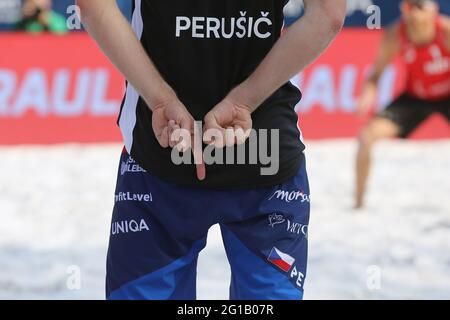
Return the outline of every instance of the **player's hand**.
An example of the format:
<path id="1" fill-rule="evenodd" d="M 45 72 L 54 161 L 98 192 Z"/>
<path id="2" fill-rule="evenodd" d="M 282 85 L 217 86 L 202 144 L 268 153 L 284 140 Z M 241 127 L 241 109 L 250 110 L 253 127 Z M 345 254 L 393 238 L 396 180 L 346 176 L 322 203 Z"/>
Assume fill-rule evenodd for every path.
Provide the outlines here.
<path id="1" fill-rule="evenodd" d="M 230 96 L 228 96 L 213 108 L 205 117 L 204 132 L 203 141 L 207 144 L 212 144 L 217 148 L 230 147 L 236 144 L 244 144 L 250 134 L 250 131 L 252 127 L 251 108 L 238 101 Z"/>
<path id="2" fill-rule="evenodd" d="M 376 85 L 369 83 L 364 86 L 362 93 L 359 98 L 357 102 L 356 110 L 356 114 L 359 116 L 363 116 L 372 108 L 375 103 L 377 96 L 377 89 Z"/>
<path id="3" fill-rule="evenodd" d="M 195 145 L 194 133 L 195 127 L 193 118 L 181 101 L 178 98 L 174 97 L 169 99 L 165 102 L 153 107 L 152 126 L 157 140 L 163 148 L 175 147 L 181 152 L 185 152 L 191 149 L 194 154 L 194 157 L 196 165 L 197 176 L 199 180 L 205 180 L 205 167 L 202 155 L 201 157 L 202 150 L 201 146 Z M 192 139 L 186 139 L 186 133 L 190 135 Z"/>
<path id="4" fill-rule="evenodd" d="M 173 133 L 178 129 L 183 129 L 191 132 L 194 120 L 183 104 L 175 97 L 153 107 L 152 126 L 157 140 L 163 148 L 174 147 L 180 142 L 176 139 L 173 139 Z M 185 151 L 184 149 L 179 151 Z"/>

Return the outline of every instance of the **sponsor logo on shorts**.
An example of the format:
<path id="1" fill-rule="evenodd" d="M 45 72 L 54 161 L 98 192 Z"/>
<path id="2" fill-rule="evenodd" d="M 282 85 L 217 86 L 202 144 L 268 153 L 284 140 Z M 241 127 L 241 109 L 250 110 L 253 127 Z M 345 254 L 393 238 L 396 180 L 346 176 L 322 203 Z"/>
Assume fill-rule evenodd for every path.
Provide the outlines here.
<path id="1" fill-rule="evenodd" d="M 302 203 L 309 203 L 310 201 L 310 196 L 305 193 L 301 190 L 288 191 L 282 190 L 278 190 L 274 192 L 274 193 L 269 199 L 269 200 L 276 199 L 284 201 L 287 203 L 289 203 L 293 201 L 299 201 Z"/>
<path id="2" fill-rule="evenodd" d="M 272 228 L 276 225 L 284 223 L 286 221 L 283 215 L 281 214 L 274 213 L 270 215 L 269 216 L 269 224 Z"/>
<path id="3" fill-rule="evenodd" d="M 308 235 L 308 225 L 305 225 L 300 223 L 294 222 L 289 221 L 291 220 L 287 220 L 287 231 L 294 234 L 301 234 L 305 236 L 307 239 Z"/>
<path id="4" fill-rule="evenodd" d="M 143 194 L 139 194 L 128 192 L 119 192 L 119 193 L 115 195 L 115 202 L 131 201 L 142 202 L 151 202 L 153 201 L 152 194 L 150 193 Z"/>
<path id="5" fill-rule="evenodd" d="M 132 173 L 147 172 L 138 164 L 137 164 L 133 158 L 129 157 L 126 161 L 122 161 L 120 171 L 121 175 L 123 175 L 126 173 Z"/>
<path id="6" fill-rule="evenodd" d="M 284 215 L 283 214 L 273 213 L 268 216 L 269 224 L 269 226 L 273 228 L 279 225 L 286 223 L 286 231 L 291 233 L 305 236 L 307 239 L 308 235 L 308 225 L 307 225 L 292 221 L 290 219 L 286 219 Z"/>
<path id="7" fill-rule="evenodd" d="M 149 226 L 144 219 L 139 220 L 141 221 L 133 220 L 128 220 L 113 222 L 111 228 L 111 235 L 125 234 L 130 233 L 135 233 L 145 231 L 150 231 Z"/>

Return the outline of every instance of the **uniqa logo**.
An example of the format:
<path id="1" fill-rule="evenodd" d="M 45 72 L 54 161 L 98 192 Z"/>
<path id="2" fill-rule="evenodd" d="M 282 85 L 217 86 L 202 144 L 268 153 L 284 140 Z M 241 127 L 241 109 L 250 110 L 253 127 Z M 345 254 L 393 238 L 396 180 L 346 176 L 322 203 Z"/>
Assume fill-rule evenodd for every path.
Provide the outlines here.
<path id="1" fill-rule="evenodd" d="M 135 220 L 123 221 L 113 222 L 111 228 L 111 234 L 114 235 L 130 233 L 135 233 L 140 232 L 146 230 L 146 231 L 150 231 L 149 227 L 143 218 L 142 220 L 141 218 L 140 222 L 139 222 Z"/>

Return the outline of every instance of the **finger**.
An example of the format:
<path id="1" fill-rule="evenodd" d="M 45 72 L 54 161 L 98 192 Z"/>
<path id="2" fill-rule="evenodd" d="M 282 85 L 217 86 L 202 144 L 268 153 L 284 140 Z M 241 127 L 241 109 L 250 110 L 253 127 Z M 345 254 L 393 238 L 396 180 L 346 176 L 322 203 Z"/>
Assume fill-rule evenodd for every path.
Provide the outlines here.
<path id="1" fill-rule="evenodd" d="M 244 144 L 248 137 L 246 134 L 246 133 L 242 127 L 238 125 L 237 124 L 234 128 L 236 140 L 236 142 L 239 146 L 240 145 Z"/>
<path id="2" fill-rule="evenodd" d="M 196 170 L 197 178 L 201 181 L 205 179 L 206 177 L 206 170 L 204 161 L 203 157 L 202 138 L 202 134 L 201 130 L 195 122 L 194 123 L 194 129 L 193 142 L 193 146 L 192 150 L 194 158 L 194 162 L 196 166 Z"/>
<path id="3" fill-rule="evenodd" d="M 225 143 L 226 147 L 231 147 L 235 145 L 235 132 L 233 128 L 232 127 L 228 127 L 225 131 Z"/>
<path id="4" fill-rule="evenodd" d="M 176 125 L 172 134 L 172 140 L 174 143 L 174 147 L 177 147 L 177 150 L 181 152 L 182 151 L 183 151 L 181 143 L 182 142 L 181 135 L 181 131 L 180 127 Z"/>
<path id="5" fill-rule="evenodd" d="M 167 126 L 162 129 L 161 134 L 158 140 L 160 144 L 163 148 L 165 148 L 169 147 L 169 139 L 168 132 L 168 128 Z"/>
<path id="6" fill-rule="evenodd" d="M 208 113 L 205 117 L 203 140 L 204 143 L 210 145 L 215 145 L 216 143 L 220 143 L 220 137 L 222 137 L 222 129 L 218 124 L 214 116 Z"/>
<path id="7" fill-rule="evenodd" d="M 192 147 L 192 137 L 194 133 L 194 121 L 192 118 L 188 117 L 183 117 L 180 123 L 180 140 L 181 138 L 180 144 L 179 144 L 182 149 L 182 152 L 186 152 L 188 150 Z"/>
<path id="8" fill-rule="evenodd" d="M 173 148 L 179 145 L 181 140 L 180 136 L 180 132 L 181 130 L 179 126 L 175 126 L 172 133 L 171 138 L 171 139 L 173 143 L 172 149 Z"/>
<path id="9" fill-rule="evenodd" d="M 189 131 L 190 134 L 193 134 L 194 126 L 193 127 L 194 121 L 191 117 L 183 117 L 181 120 L 179 126 L 180 124 L 181 129 Z"/>
<path id="10" fill-rule="evenodd" d="M 218 128 L 215 130 L 215 134 L 213 137 L 212 145 L 216 148 L 218 148 L 220 149 L 225 147 L 226 143 L 226 130 L 222 128 Z"/>
<path id="11" fill-rule="evenodd" d="M 172 139 L 174 127 L 174 122 L 175 121 L 171 120 L 168 123 L 168 139 L 169 137 L 168 142 L 170 147 L 173 148 L 174 145 Z"/>
<path id="12" fill-rule="evenodd" d="M 173 121 L 169 121 L 169 144 L 171 148 L 173 148 L 178 144 L 179 136 L 179 126 Z"/>
<path id="13" fill-rule="evenodd" d="M 176 143 L 175 147 L 178 151 L 183 153 L 188 151 L 190 152 L 191 147 L 191 143 L 193 136 L 190 132 L 184 129 L 179 128 L 174 131 L 173 135 L 174 139 L 178 138 L 178 142 Z"/>
<path id="14" fill-rule="evenodd" d="M 196 164 L 196 172 L 198 180 L 203 181 L 206 177 L 206 168 L 204 163 L 200 163 L 202 164 Z"/>
<path id="15" fill-rule="evenodd" d="M 204 132 L 203 136 L 203 140 L 206 144 L 211 145 L 217 148 L 223 148 L 224 144 L 225 144 L 224 139 L 225 141 L 225 130 L 221 128 L 212 128 L 214 129 L 209 129 Z"/>

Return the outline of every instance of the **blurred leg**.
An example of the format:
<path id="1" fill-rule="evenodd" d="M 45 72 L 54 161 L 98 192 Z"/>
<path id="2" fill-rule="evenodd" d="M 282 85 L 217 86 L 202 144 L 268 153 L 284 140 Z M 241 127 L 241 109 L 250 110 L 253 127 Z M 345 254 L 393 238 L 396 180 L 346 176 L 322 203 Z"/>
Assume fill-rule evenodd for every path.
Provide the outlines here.
<path id="1" fill-rule="evenodd" d="M 386 118 L 377 117 L 370 122 L 361 132 L 359 140 L 359 147 L 357 155 L 356 168 L 356 199 L 355 208 L 359 208 L 363 207 L 364 201 L 364 196 L 370 171 L 371 163 L 371 155 L 373 147 L 378 140 L 397 137 L 400 135 L 400 127 L 392 121 Z"/>

